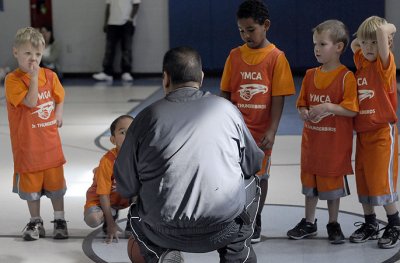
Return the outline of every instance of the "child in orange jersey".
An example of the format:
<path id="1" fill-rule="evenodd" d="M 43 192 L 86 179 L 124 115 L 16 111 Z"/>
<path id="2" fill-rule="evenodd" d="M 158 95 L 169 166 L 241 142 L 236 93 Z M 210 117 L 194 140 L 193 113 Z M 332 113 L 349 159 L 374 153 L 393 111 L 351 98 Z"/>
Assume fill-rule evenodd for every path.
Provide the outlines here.
<path id="1" fill-rule="evenodd" d="M 350 237 L 351 242 L 360 243 L 368 240 L 377 238 L 379 226 L 376 220 L 374 206 L 384 206 L 388 219 L 388 223 L 382 236 L 378 241 L 378 247 L 383 248 L 391 248 L 398 244 L 400 235 L 400 224 L 399 215 L 396 205 L 398 198 L 397 190 L 398 164 L 398 138 L 396 108 L 397 110 L 396 68 L 393 54 L 390 49 L 393 43 L 393 37 L 396 30 L 395 26 L 382 18 L 373 16 L 368 18 L 361 24 L 356 33 L 357 37 L 352 43 L 351 47 L 354 53 L 354 59 L 357 70 L 355 74 L 357 81 L 359 99 L 360 113 L 355 119 L 355 129 L 357 133 L 355 172 L 358 196 L 364 212 L 365 221 Z"/>
<path id="2" fill-rule="evenodd" d="M 125 138 L 125 134 L 133 120 L 133 117 L 126 115 L 122 115 L 113 121 L 110 127 L 111 136 L 110 140 L 116 147 L 106 153 L 102 158 L 99 165 L 95 170 L 95 174 L 93 179 L 93 183 L 87 191 L 84 215 L 84 219 L 87 225 L 94 228 L 104 222 L 103 227 L 103 231 L 107 233 L 107 243 L 111 243 L 114 237 L 118 241 L 117 233 L 119 229 L 115 221 L 118 216 L 118 210 L 126 208 L 129 206 L 129 200 L 122 198 L 116 190 L 116 185 L 113 173 L 114 162 L 118 154 L 118 152 Z"/>
<path id="3" fill-rule="evenodd" d="M 51 199 L 54 211 L 54 225 L 53 238 L 58 239 L 68 238 L 67 224 L 64 218 L 64 196 L 67 189 L 62 168 L 65 162 L 58 130 L 62 125 L 64 90 L 56 74 L 50 70 L 39 67 L 45 45 L 42 34 L 34 28 L 29 27 L 18 30 L 13 47 L 13 53 L 18 63 L 18 68 L 7 75 L 5 82 L 5 89 L 14 165 L 13 192 L 18 193 L 20 198 L 27 201 L 31 218 L 23 232 L 23 240 L 36 240 L 46 235 L 43 226 L 43 221 L 40 215 L 40 199 L 43 194 Z"/>
<path id="4" fill-rule="evenodd" d="M 340 198 L 349 194 L 346 175 L 353 174 L 351 161 L 353 134 L 353 118 L 358 111 L 357 89 L 354 74 L 341 64 L 340 59 L 349 42 L 349 35 L 346 26 L 338 20 L 328 20 L 313 28 L 314 55 L 321 66 L 307 70 L 297 102 L 297 107 L 301 118 L 304 122 L 301 149 L 301 170 L 302 192 L 305 196 L 305 218 L 286 234 L 293 239 L 300 239 L 317 234 L 317 221 L 315 214 L 318 199 L 327 201 L 329 220 L 327 226 L 328 238 L 331 244 L 344 244 L 345 239 L 338 221 Z"/>
<path id="5" fill-rule="evenodd" d="M 267 193 L 271 153 L 284 105 L 284 97 L 295 93 L 294 84 L 289 64 L 283 52 L 278 49 L 266 37 L 270 24 L 268 9 L 262 1 L 254 0 L 242 2 L 237 12 L 237 21 L 241 37 L 245 44 L 232 50 L 226 61 L 221 82 L 221 95 L 236 105 L 242 114 L 246 124 L 258 145 L 265 153 L 262 169 L 258 174 L 260 179 L 261 195 L 252 239 L 252 243 L 260 242 L 261 238 L 261 213 L 264 206 Z"/>

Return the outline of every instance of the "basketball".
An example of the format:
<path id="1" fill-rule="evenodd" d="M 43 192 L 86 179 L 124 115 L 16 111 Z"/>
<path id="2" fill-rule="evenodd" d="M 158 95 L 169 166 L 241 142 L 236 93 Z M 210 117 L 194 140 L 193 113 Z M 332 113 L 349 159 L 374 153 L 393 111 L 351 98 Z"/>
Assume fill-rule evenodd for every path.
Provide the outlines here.
<path id="1" fill-rule="evenodd" d="M 138 245 L 134 237 L 132 236 L 131 236 L 128 241 L 128 247 L 127 245 L 128 255 L 132 263 L 146 263 L 144 259 L 140 253 L 140 250 Z"/>

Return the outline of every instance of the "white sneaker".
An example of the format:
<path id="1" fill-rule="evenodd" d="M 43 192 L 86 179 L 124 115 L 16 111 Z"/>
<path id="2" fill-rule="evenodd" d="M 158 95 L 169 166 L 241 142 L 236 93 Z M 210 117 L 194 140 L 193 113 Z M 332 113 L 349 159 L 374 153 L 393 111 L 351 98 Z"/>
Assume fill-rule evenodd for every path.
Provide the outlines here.
<path id="1" fill-rule="evenodd" d="M 43 221 L 41 220 L 37 220 L 33 222 L 29 222 L 24 229 L 23 232 L 22 236 L 24 240 L 28 241 L 32 241 L 37 240 L 41 237 L 44 237 L 45 235 L 45 231 L 43 225 Z"/>
<path id="2" fill-rule="evenodd" d="M 124 81 L 133 81 L 133 77 L 132 76 L 129 72 L 126 72 L 122 74 L 121 79 Z"/>
<path id="3" fill-rule="evenodd" d="M 113 76 L 105 74 L 104 72 L 100 72 L 100 73 L 93 74 L 92 76 L 95 80 L 102 81 L 113 81 Z"/>

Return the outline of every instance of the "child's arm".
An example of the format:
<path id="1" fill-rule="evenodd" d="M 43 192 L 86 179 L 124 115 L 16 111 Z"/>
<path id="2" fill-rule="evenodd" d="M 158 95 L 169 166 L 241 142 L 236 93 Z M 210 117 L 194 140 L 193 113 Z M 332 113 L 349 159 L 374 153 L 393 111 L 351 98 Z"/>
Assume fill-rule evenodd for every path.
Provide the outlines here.
<path id="1" fill-rule="evenodd" d="M 279 124 L 282 113 L 283 110 L 285 97 L 283 96 L 274 96 L 272 97 L 271 108 L 270 118 L 271 117 L 270 125 L 266 133 L 259 146 L 262 150 L 271 149 L 272 149 L 274 143 L 275 137 Z"/>
<path id="2" fill-rule="evenodd" d="M 30 82 L 29 89 L 23 101 L 24 105 L 25 105 L 30 108 L 34 107 L 37 105 L 38 95 L 38 77 L 40 68 L 38 63 L 37 62 L 33 62 L 29 72 L 30 76 Z"/>
<path id="3" fill-rule="evenodd" d="M 226 91 L 222 91 L 221 89 L 220 96 L 222 97 L 230 101 L 231 101 L 231 93 Z"/>
<path id="4" fill-rule="evenodd" d="M 392 44 L 394 33 L 396 32 L 396 28 L 393 24 L 389 23 L 388 24 L 380 25 L 382 26 L 378 27 L 376 32 L 377 38 L 378 51 L 382 64 L 382 65 L 385 70 L 388 66 L 389 62 L 389 58 L 390 48 Z"/>
<path id="5" fill-rule="evenodd" d="M 323 103 L 315 106 L 312 106 L 309 111 L 309 117 L 311 120 L 315 120 L 319 119 L 320 116 L 327 113 L 331 113 L 338 116 L 351 117 L 357 116 L 357 112 L 352 111 L 345 108 L 337 104 L 329 103 Z"/>
<path id="6" fill-rule="evenodd" d="M 351 43 L 351 49 L 353 53 L 356 53 L 358 49 L 359 49 L 361 48 L 359 42 L 357 38 L 355 38 Z"/>
<path id="7" fill-rule="evenodd" d="M 56 104 L 55 109 L 55 115 L 57 123 L 58 128 L 59 127 L 62 127 L 63 121 L 63 108 L 64 102 L 59 102 L 61 103 Z"/>
<path id="8" fill-rule="evenodd" d="M 117 242 L 118 242 L 118 233 L 119 229 L 113 218 L 111 211 L 110 199 L 110 195 L 99 195 L 100 197 L 100 202 L 101 206 L 104 216 L 104 220 L 106 221 L 107 225 L 107 234 L 108 236 L 106 242 L 108 243 L 112 243 L 114 237 Z"/>

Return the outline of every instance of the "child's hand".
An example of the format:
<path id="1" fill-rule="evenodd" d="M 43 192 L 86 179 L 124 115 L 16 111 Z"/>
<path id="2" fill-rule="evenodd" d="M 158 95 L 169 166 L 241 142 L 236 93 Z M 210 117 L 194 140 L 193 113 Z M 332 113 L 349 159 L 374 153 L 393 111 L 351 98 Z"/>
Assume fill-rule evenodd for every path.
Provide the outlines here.
<path id="1" fill-rule="evenodd" d="M 328 103 L 323 103 L 318 105 L 312 106 L 310 107 L 309 114 L 309 119 L 312 121 L 318 120 L 320 117 L 328 112 Z"/>
<path id="2" fill-rule="evenodd" d="M 119 234 L 123 233 L 122 232 L 122 231 L 114 221 L 113 222 L 107 225 L 107 237 L 105 242 L 108 244 L 112 243 L 113 241 L 114 240 L 115 240 L 117 244 L 119 240 Z"/>
<path id="3" fill-rule="evenodd" d="M 62 114 L 58 114 L 56 111 L 55 116 L 57 124 L 58 127 L 61 128 L 63 123 L 63 121 Z"/>
<path id="4" fill-rule="evenodd" d="M 298 111 L 301 119 L 304 121 L 308 121 L 309 119 L 309 111 L 308 109 L 304 107 L 305 108 L 300 108 Z"/>
<path id="5" fill-rule="evenodd" d="M 40 67 L 39 66 L 38 62 L 37 61 L 33 61 L 30 65 L 28 74 L 33 78 L 33 77 L 37 77 L 39 72 Z"/>
<path id="6" fill-rule="evenodd" d="M 262 139 L 260 146 L 259 144 L 260 149 L 264 151 L 268 149 L 272 149 L 274 143 L 275 137 L 275 132 L 270 130 L 268 130 Z"/>

